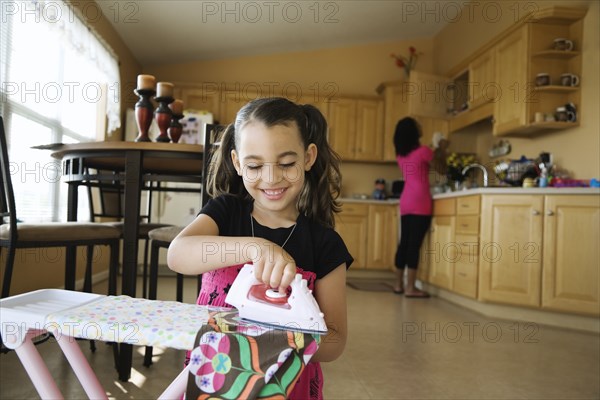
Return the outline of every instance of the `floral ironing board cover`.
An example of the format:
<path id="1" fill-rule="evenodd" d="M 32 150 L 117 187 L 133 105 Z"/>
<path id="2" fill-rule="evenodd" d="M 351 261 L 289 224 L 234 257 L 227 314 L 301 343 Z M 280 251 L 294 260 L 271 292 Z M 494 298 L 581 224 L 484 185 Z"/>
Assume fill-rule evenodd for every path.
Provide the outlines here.
<path id="1" fill-rule="evenodd" d="M 186 399 L 246 399 L 287 398 L 305 366 L 317 350 L 320 342 L 320 335 L 269 328 L 240 320 L 236 309 L 188 304 L 171 301 L 162 301 L 133 298 L 126 296 L 107 296 L 99 300 L 74 308 L 48 315 L 45 328 L 57 335 L 64 334 L 73 337 L 144 346 L 159 346 L 191 351 Z"/>

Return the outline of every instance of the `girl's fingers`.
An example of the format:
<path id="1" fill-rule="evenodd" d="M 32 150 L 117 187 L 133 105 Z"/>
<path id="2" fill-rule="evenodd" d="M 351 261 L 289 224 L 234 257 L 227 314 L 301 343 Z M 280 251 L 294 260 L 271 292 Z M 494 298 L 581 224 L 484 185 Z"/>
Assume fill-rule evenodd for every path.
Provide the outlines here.
<path id="1" fill-rule="evenodd" d="M 268 262 L 265 262 L 260 281 L 268 285 L 270 284 L 273 268 L 274 266 L 272 262 L 266 261 Z"/>
<path id="2" fill-rule="evenodd" d="M 292 263 L 287 263 L 284 268 L 282 276 L 281 281 L 279 284 L 279 291 L 283 293 L 284 293 L 292 282 L 296 274 L 296 265 Z"/>

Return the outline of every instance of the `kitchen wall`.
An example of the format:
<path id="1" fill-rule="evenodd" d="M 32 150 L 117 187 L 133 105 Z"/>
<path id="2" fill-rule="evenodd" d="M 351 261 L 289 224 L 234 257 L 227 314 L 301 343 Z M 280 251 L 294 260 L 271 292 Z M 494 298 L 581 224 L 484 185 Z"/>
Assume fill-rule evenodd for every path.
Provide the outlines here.
<path id="1" fill-rule="evenodd" d="M 509 158 L 519 158 L 522 154 L 533 158 L 543 151 L 554 153 L 554 163 L 571 172 L 573 177 L 583 179 L 596 178 L 600 177 L 600 159 L 599 155 L 600 143 L 600 74 L 600 1 L 529 1 L 525 2 L 509 1 L 479 1 L 467 3 L 463 17 L 454 19 L 434 38 L 435 58 L 435 73 L 445 74 L 524 15 L 529 10 L 554 6 L 589 8 L 584 21 L 584 35 L 582 49 L 582 104 L 578 111 L 581 121 L 580 126 L 530 138 L 509 138 L 512 145 L 512 151 Z M 468 128 L 460 134 L 454 136 L 453 141 L 458 148 L 474 146 L 482 152 L 482 162 L 491 144 L 499 141 L 491 136 L 491 123 Z"/>
<path id="2" fill-rule="evenodd" d="M 239 83 L 241 88 L 255 89 L 260 87 L 265 95 L 281 95 L 283 87 L 299 87 L 304 95 L 312 96 L 315 92 L 322 96 L 328 94 L 331 87 L 336 87 L 336 95 L 377 95 L 375 89 L 381 82 L 401 79 L 403 72 L 395 64 L 389 53 L 407 55 L 409 46 L 414 46 L 419 52 L 423 52 L 418 61 L 417 68 L 425 72 L 433 72 L 434 66 L 433 37 L 406 41 L 396 41 L 322 50 L 245 57 L 146 67 L 143 72 L 155 75 L 157 79 L 197 85 L 203 83 L 220 87 L 229 84 Z M 349 196 L 355 193 L 372 193 L 375 179 L 381 177 L 388 181 L 398 179 L 399 173 L 395 164 L 369 164 L 344 162 L 342 166 L 343 182 L 343 196 Z"/>

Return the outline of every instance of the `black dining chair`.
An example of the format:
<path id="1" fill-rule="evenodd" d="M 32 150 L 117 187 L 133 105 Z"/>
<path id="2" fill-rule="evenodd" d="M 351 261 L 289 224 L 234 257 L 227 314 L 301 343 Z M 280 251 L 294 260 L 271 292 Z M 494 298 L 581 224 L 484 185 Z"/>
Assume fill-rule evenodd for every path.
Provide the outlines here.
<path id="1" fill-rule="evenodd" d="M 71 222 L 61 223 L 57 222 L 49 223 L 22 223 L 18 221 L 17 216 L 16 204 L 11 177 L 7 140 L 4 128 L 4 121 L 0 116 L 0 162 L 1 166 L 0 181 L 0 214 L 1 218 L 0 231 L 0 248 L 7 248 L 5 268 L 3 277 L 1 297 L 6 297 L 10 295 L 11 284 L 17 249 L 58 247 L 71 248 L 78 246 L 106 246 L 110 247 L 109 274 L 109 294 L 116 294 L 116 281 L 118 266 L 119 244 L 120 232 L 117 228 L 95 223 Z M 76 265 L 65 265 L 64 287 L 68 290 L 75 290 L 75 279 Z M 86 262 L 86 274 L 91 271 L 92 257 L 88 256 Z"/>
<path id="2" fill-rule="evenodd" d="M 100 222 L 106 225 L 119 229 L 122 238 L 124 230 L 124 225 L 123 221 L 124 213 L 124 190 L 123 177 L 116 173 L 112 173 L 105 171 L 92 171 L 88 170 L 89 177 L 113 175 L 114 179 L 110 180 L 92 179 L 86 183 L 88 194 L 89 205 L 90 213 L 90 220 L 95 223 L 98 218 L 106 218 L 114 220 L 109 222 Z M 151 214 L 154 189 L 160 190 L 159 186 L 154 187 L 154 182 L 148 182 L 145 187 L 147 195 L 147 200 L 144 214 L 140 215 L 138 227 L 138 240 L 144 240 L 144 249 L 142 279 L 142 297 L 147 297 L 148 285 L 148 264 L 149 232 L 155 229 L 173 226 L 169 224 L 151 222 Z"/>
<path id="3" fill-rule="evenodd" d="M 151 240 L 150 261 L 149 292 L 148 299 L 155 300 L 157 296 L 159 252 L 161 248 L 167 249 L 175 238 L 183 229 L 183 227 L 170 226 L 155 229 L 150 231 L 148 235 Z M 203 151 L 203 164 L 201 194 L 201 206 L 204 206 L 210 197 L 206 189 L 206 186 L 211 158 L 214 152 L 220 144 L 218 140 L 225 127 L 225 126 L 213 124 L 206 124 L 205 129 Z M 183 274 L 176 273 L 176 301 L 183 302 Z M 151 346 L 147 346 L 144 358 L 144 365 L 147 367 L 152 364 L 152 354 L 153 350 Z M 201 291 L 202 276 L 198 274 L 197 281 L 197 293 Z"/>

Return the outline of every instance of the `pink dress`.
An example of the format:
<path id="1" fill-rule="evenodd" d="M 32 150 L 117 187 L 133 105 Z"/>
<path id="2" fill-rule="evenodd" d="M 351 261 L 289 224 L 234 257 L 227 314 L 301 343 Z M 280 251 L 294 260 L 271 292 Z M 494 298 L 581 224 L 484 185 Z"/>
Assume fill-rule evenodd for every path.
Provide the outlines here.
<path id="1" fill-rule="evenodd" d="M 432 215 L 432 202 L 429 184 L 429 165 L 433 158 L 433 152 L 428 146 L 420 146 L 406 156 L 397 155 L 397 162 L 405 181 L 400 200 L 400 211 L 401 215 Z"/>
<path id="2" fill-rule="evenodd" d="M 197 304 L 202 305 L 208 305 L 220 307 L 232 307 L 224 301 L 229 289 L 243 265 L 239 265 L 208 272 L 202 274 L 202 287 L 197 300 Z M 296 400 L 321 400 L 323 397 L 322 391 L 323 387 L 323 377 L 321 368 L 319 363 L 309 362 L 300 376 L 293 389 L 289 399 Z M 301 274 L 303 278 L 307 280 L 309 289 L 314 290 L 314 284 L 316 277 L 315 273 L 297 268 L 297 272 Z"/>

